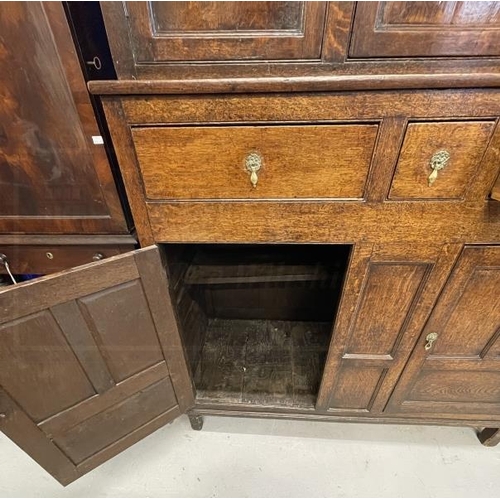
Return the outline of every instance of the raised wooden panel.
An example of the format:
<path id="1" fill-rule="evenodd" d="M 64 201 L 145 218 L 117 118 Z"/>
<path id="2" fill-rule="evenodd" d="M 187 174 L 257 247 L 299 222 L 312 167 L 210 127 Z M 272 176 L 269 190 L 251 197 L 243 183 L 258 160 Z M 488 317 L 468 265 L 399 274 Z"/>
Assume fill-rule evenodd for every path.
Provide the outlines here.
<path id="1" fill-rule="evenodd" d="M 387 27 L 398 26 L 444 26 L 457 27 L 465 26 L 472 27 L 497 27 L 500 22 L 500 8 L 497 1 L 465 2 L 448 1 L 444 2 L 399 2 L 384 2 L 380 24 Z"/>
<path id="2" fill-rule="evenodd" d="M 243 198 L 303 198 L 312 197 L 335 198 L 362 198 L 377 134 L 377 125 L 326 125 L 322 126 L 198 127 L 194 128 L 167 127 L 139 128 L 132 129 L 139 164 L 143 178 L 146 197 L 150 199 Z M 251 184 L 250 175 L 245 166 L 245 160 L 250 153 L 258 153 L 262 160 L 262 165 L 258 173 L 258 182 L 255 188 Z"/>
<path id="3" fill-rule="evenodd" d="M 338 378 L 337 389 L 334 394 L 330 403 L 332 408 L 370 411 L 371 403 L 376 394 L 376 390 L 382 375 L 384 373 L 384 369 L 377 367 L 365 367 L 350 365 L 347 361 L 340 370 Z"/>
<path id="4" fill-rule="evenodd" d="M 284 1 L 270 2 L 266 1 L 254 2 L 229 2 L 222 4 L 218 2 L 175 2 L 159 3 L 150 2 L 150 21 L 156 35 L 167 35 L 175 33 L 192 33 L 226 32 L 243 35 L 256 31 L 293 31 L 300 32 L 304 19 L 304 2 Z"/>
<path id="5" fill-rule="evenodd" d="M 34 421 L 39 421 L 95 395 L 96 392 L 50 311 L 46 310 L 0 325 L 0 384 L 18 403 Z"/>
<path id="6" fill-rule="evenodd" d="M 459 403 L 500 403 L 500 372 L 467 371 L 467 373 L 461 373 L 457 371 L 438 371 L 424 370 L 419 377 L 408 396 L 408 400 L 415 401 L 433 401 Z"/>
<path id="7" fill-rule="evenodd" d="M 407 129 L 397 165 L 389 196 L 392 200 L 415 199 L 463 199 L 474 180 L 494 129 L 495 122 L 491 121 L 477 122 L 410 123 Z M 439 171 L 435 180 L 429 186 L 429 177 L 432 173 L 431 164 L 432 156 L 441 151 L 449 152 L 449 159 L 443 169 Z"/>
<path id="8" fill-rule="evenodd" d="M 0 96 L 2 103 L 0 110 L 0 232 L 71 233 L 126 232 L 126 227 L 104 146 L 93 144 L 92 137 L 100 135 L 62 6 L 56 2 L 45 4 L 41 2 L 15 2 L 2 5 L 0 53 Z"/>
<path id="9" fill-rule="evenodd" d="M 427 265 L 407 263 L 372 263 L 369 268 L 364 287 L 352 329 L 346 353 L 353 354 L 391 355 L 402 329 L 404 322 L 410 311 L 427 270 Z"/>
<path id="10" fill-rule="evenodd" d="M 449 317 L 439 332 L 439 340 L 433 350 L 433 355 L 480 356 L 500 326 L 500 269 L 486 269 L 476 268 L 470 276 L 456 304 L 450 312 Z"/>
<path id="11" fill-rule="evenodd" d="M 458 418 L 465 418 L 469 415 L 479 415 L 497 419 L 500 414 L 500 363 L 499 353 L 500 321 L 500 246 L 469 246 L 464 249 L 423 330 L 422 335 L 389 403 L 388 409 L 393 412 L 412 412 L 418 414 L 433 414 L 448 416 L 452 414 Z M 425 350 L 426 338 L 431 331 L 437 333 L 437 339 L 429 350 Z"/>
<path id="12" fill-rule="evenodd" d="M 194 396 L 168 291 L 168 282 L 157 247 L 150 247 L 44 278 L 5 288 L 0 291 L 0 371 L 0 429 L 64 484 L 73 480 L 173 419 L 194 403 Z M 31 436 L 30 441 L 23 438 L 24 432 Z M 53 449 L 54 441 L 62 455 Z M 3 392 L 10 398 L 4 402 Z"/>
<path id="13" fill-rule="evenodd" d="M 323 31 L 326 15 L 326 2 L 141 2 L 126 2 L 124 10 L 103 2 L 102 7 L 112 50 L 115 60 L 120 59 L 119 52 L 126 52 L 131 66 L 179 61 L 224 61 L 247 60 L 251 61 L 305 59 L 319 60 L 321 53 Z M 123 48 L 123 40 L 118 39 L 117 21 L 120 25 L 121 32 L 127 34 L 131 46 Z M 118 61 L 117 70 L 120 75 L 123 61 Z"/>
<path id="14" fill-rule="evenodd" d="M 74 463 L 78 464 L 108 446 L 177 405 L 177 401 L 169 378 L 159 381 L 115 405 L 66 430 L 59 435 L 54 436 L 54 441 L 71 459 Z"/>
<path id="15" fill-rule="evenodd" d="M 152 318 L 139 280 L 128 282 L 82 298 L 78 301 L 86 315 L 87 320 L 90 324 L 95 338 L 114 378 L 118 382 L 158 362 L 163 358 Z"/>
<path id="16" fill-rule="evenodd" d="M 357 58 L 370 57 L 423 57 L 446 56 L 498 56 L 500 52 L 500 7 L 498 2 L 492 1 L 477 2 L 473 1 L 457 2 L 453 1 L 433 2 L 358 2 L 353 29 L 353 36 L 349 52 L 351 57 Z"/>

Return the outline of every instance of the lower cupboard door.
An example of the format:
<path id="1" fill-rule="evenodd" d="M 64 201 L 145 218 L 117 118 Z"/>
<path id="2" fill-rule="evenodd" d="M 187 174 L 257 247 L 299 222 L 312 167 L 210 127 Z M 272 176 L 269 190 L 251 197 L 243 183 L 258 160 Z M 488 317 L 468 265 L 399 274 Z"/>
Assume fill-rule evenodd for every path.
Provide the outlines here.
<path id="1" fill-rule="evenodd" d="M 388 405 L 388 410 L 392 412 L 459 420 L 468 419 L 478 421 L 500 421 L 500 246 L 465 246 L 438 300 Z"/>
<path id="2" fill-rule="evenodd" d="M 7 288 L 0 292 L 0 430 L 65 486 L 180 415 L 194 403 L 194 393 L 172 307 L 167 279 L 157 247 L 150 247 Z"/>

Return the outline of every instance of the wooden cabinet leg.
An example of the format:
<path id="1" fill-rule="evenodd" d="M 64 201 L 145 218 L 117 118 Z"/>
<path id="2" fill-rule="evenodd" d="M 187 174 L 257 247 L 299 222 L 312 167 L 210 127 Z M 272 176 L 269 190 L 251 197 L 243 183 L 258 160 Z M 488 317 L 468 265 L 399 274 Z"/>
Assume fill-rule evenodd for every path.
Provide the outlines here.
<path id="1" fill-rule="evenodd" d="M 500 428 L 486 428 L 478 433 L 478 438 L 483 445 L 486 446 L 491 447 L 495 446 L 500 443 Z"/>
<path id="2" fill-rule="evenodd" d="M 188 415 L 192 429 L 198 431 L 202 429 L 203 425 L 203 416 L 199 415 Z"/>

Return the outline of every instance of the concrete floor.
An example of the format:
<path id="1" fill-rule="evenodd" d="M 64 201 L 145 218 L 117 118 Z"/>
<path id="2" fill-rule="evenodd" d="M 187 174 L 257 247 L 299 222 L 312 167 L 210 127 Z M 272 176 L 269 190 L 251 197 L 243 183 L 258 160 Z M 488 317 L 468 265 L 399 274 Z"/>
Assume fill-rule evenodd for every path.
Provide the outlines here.
<path id="1" fill-rule="evenodd" d="M 500 496 L 500 448 L 486 448 L 480 445 L 471 429 L 460 428 L 323 423 L 207 417 L 202 432 L 192 431 L 186 417 L 182 417 L 67 487 L 62 487 L 4 436 L 0 433 L 0 497 L 255 497 L 493 497 Z"/>

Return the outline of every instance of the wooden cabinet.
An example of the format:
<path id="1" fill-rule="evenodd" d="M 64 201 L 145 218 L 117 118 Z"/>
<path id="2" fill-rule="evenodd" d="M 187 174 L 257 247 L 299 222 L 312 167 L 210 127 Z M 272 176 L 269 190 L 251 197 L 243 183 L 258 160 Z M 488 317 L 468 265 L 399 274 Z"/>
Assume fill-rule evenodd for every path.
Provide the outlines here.
<path id="1" fill-rule="evenodd" d="M 462 425 L 483 428 L 480 441 L 493 446 L 500 438 L 500 324 L 498 295 L 500 259 L 500 173 L 499 26 L 498 2 L 165 2 L 102 2 L 102 10 L 118 79 L 89 82 L 89 89 L 101 100 L 141 246 L 158 245 L 0 291 L 0 388 L 0 428 L 64 484 L 71 481 L 185 411 L 195 429 L 201 429 L 203 414 L 344 421 Z M 15 147 L 28 160 L 17 169 L 11 152 L 7 173 L 35 178 L 55 157 L 45 155 L 49 132 L 63 130 L 54 140 L 60 158 L 67 160 L 83 201 L 69 208 L 64 202 L 66 178 L 53 168 L 45 183 L 25 182 L 27 197 L 20 206 L 24 212 L 4 217 L 14 230 L 25 222 L 52 231 L 105 233 L 119 223 L 102 172 L 85 156 L 99 154 L 88 141 L 86 125 L 66 130 L 61 124 L 69 112 L 86 118 L 87 94 L 63 73 L 68 71 L 51 14 L 57 7 L 17 7 L 37 29 L 26 41 L 42 39 L 52 70 L 47 77 L 33 57 L 28 65 L 44 98 L 36 118 L 20 104 L 25 93 L 30 104 L 34 101 L 19 69 L 14 84 L 6 84 Z M 50 253 L 67 267 L 98 248 L 100 240 L 65 259 L 38 238 L 37 260 Z M 69 111 L 44 117 L 56 98 L 46 85 L 59 75 L 56 82 Z M 42 189 L 53 202 L 47 216 L 29 212 L 38 199 Z M 48 124 L 42 137 L 25 121 Z M 20 108 L 29 117 L 18 120 Z"/>
<path id="2" fill-rule="evenodd" d="M 414 353 L 391 399 L 389 407 L 392 412 L 410 412 L 414 414 L 433 414 L 441 418 L 472 419 L 496 419 L 500 413 L 500 297 L 498 293 L 500 285 L 500 247 L 486 246 L 466 246 L 460 256 L 424 328 Z"/>
<path id="3" fill-rule="evenodd" d="M 403 2 L 359 2 L 356 9 L 350 53 L 353 58 L 388 57 L 496 56 L 500 56 L 500 7 L 498 2 L 494 1 L 475 2 L 471 1 L 458 2 L 454 1 L 436 2 L 407 1 Z"/>
<path id="4" fill-rule="evenodd" d="M 131 250 L 134 246 L 134 239 L 129 236 L 128 241 L 121 236 L 115 237 L 108 235 L 103 236 L 57 237 L 40 237 L 28 236 L 29 244 L 20 244 L 18 237 L 3 238 L 4 243 L 0 245 L 0 252 L 7 262 L 12 273 L 18 275 L 49 274 L 88 263 L 102 260 Z M 3 267 L 0 272 L 5 271 Z"/>

